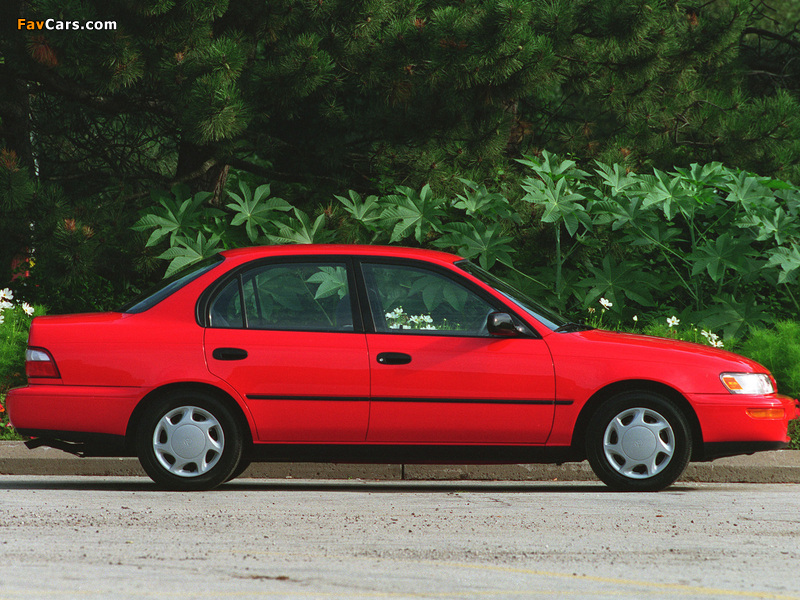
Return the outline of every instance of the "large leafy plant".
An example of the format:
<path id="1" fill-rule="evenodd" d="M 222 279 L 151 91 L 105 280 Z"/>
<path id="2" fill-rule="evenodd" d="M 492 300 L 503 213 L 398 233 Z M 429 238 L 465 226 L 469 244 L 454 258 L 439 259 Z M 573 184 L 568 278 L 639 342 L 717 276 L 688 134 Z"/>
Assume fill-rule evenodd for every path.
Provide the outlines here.
<path id="1" fill-rule="evenodd" d="M 426 185 L 420 190 L 398 185 L 392 194 L 363 196 L 352 190 L 345 196 L 335 196 L 336 203 L 310 214 L 271 194 L 270 185 L 249 186 L 241 180 L 218 206 L 209 206 L 207 193 L 190 196 L 186 187 L 153 196 L 158 205 L 144 213 L 135 228 L 149 233 L 148 246 L 161 248 L 160 257 L 170 262 L 168 272 L 224 248 L 256 244 L 342 242 L 397 244 L 447 249 L 478 262 L 485 268 L 497 268 L 546 302 L 568 312 L 583 312 L 603 297 L 612 303 L 608 319 L 627 321 L 635 315 L 678 315 L 682 320 L 725 333 L 727 337 L 744 335 L 750 327 L 767 324 L 775 317 L 793 317 L 799 312 L 798 283 L 800 264 L 800 188 L 786 182 L 732 169 L 717 163 L 639 174 L 617 165 L 595 163 L 591 169 L 579 168 L 576 162 L 544 152 L 538 157 L 525 157 L 516 200 L 479 182 L 461 180 L 463 191 L 450 200 Z"/>
<path id="2" fill-rule="evenodd" d="M 191 196 L 186 186 L 175 186 L 169 193 L 161 192 L 152 195 L 156 205 L 143 213 L 133 229 L 149 233 L 146 247 L 163 248 L 158 258 L 169 261 L 167 274 L 221 250 L 245 245 L 268 244 L 350 242 L 415 245 L 454 249 L 468 258 L 475 258 L 487 269 L 498 261 L 511 266 L 512 238 L 506 231 L 520 219 L 506 198 L 464 179 L 464 194 L 451 201 L 435 194 L 428 184 L 418 191 L 404 186 L 396 186 L 395 193 L 380 197 L 374 195 L 363 198 L 355 191 L 336 197 L 348 223 L 333 228 L 329 209 L 312 215 L 271 194 L 269 185 L 260 185 L 253 190 L 240 179 L 237 190 L 228 192 L 228 201 L 219 207 L 209 206 L 210 193 L 199 193 Z"/>
<path id="3" fill-rule="evenodd" d="M 767 323 L 773 315 L 800 311 L 797 294 L 800 265 L 800 189 L 785 182 L 730 169 L 719 163 L 679 168 L 669 174 L 655 169 L 652 174 L 633 174 L 616 165 L 596 164 L 592 174 L 577 168 L 576 164 L 544 152 L 541 158 L 529 157 L 521 162 L 533 172 L 523 180 L 524 200 L 537 207 L 539 221 L 553 224 L 554 241 L 552 265 L 537 265 L 532 272 L 540 279 L 549 280 L 563 307 L 576 301 L 586 307 L 601 297 L 610 298 L 619 317 L 656 309 L 681 315 L 690 321 L 726 331 L 727 336 L 743 333 L 748 327 Z"/>

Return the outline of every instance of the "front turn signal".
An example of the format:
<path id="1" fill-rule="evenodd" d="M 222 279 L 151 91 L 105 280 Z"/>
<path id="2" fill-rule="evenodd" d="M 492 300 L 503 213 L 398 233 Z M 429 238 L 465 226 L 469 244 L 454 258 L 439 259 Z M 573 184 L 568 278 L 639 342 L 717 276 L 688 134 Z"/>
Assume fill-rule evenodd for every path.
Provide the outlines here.
<path id="1" fill-rule="evenodd" d="M 783 408 L 749 408 L 746 412 L 748 416 L 754 419 L 759 419 L 782 420 L 785 416 L 785 412 Z"/>

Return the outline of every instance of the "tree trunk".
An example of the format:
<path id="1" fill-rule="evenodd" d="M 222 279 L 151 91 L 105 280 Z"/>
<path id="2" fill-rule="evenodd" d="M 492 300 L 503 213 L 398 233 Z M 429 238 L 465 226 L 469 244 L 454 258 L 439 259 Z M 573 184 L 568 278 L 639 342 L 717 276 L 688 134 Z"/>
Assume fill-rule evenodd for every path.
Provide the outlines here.
<path id="1" fill-rule="evenodd" d="M 202 191 L 213 193 L 211 204 L 218 204 L 229 174 L 229 166 L 219 161 L 213 157 L 213 153 L 210 148 L 196 145 L 182 140 L 179 145 L 179 152 L 176 176 L 176 181 L 187 184 L 190 188 L 193 195 Z"/>

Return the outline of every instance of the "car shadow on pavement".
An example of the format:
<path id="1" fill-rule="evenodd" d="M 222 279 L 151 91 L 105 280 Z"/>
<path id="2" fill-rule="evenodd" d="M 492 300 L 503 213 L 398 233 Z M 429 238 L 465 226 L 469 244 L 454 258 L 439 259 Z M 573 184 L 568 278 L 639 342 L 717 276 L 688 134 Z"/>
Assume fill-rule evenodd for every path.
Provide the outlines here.
<path id="1" fill-rule="evenodd" d="M 310 492 L 381 493 L 389 494 L 408 493 L 533 493 L 617 493 L 599 482 L 548 481 L 522 482 L 462 480 L 432 481 L 312 480 L 240 479 L 229 482 L 211 491 L 195 492 L 185 492 L 163 489 L 145 477 L 47 476 L 0 476 L 0 490 L 50 490 L 139 492 L 185 494 L 190 493 L 275 492 Z M 697 486 L 685 486 L 678 484 L 660 493 L 698 491 Z"/>
<path id="2" fill-rule="evenodd" d="M 231 482 L 219 488 L 221 490 L 304 492 L 310 491 L 364 493 L 457 493 L 461 492 L 482 493 L 617 493 L 600 482 L 582 481 L 565 481 L 561 482 L 545 481 L 525 482 L 468 480 L 424 481 L 399 481 L 337 480 L 318 481 L 308 480 L 296 481 L 243 479 Z M 664 491 L 690 491 L 696 488 L 676 485 Z"/>

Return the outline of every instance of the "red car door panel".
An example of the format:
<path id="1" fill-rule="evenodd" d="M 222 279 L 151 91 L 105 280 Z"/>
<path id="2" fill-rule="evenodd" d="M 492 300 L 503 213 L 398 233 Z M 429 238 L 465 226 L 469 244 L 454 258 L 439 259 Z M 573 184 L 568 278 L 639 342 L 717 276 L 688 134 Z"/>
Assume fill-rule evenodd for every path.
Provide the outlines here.
<path id="1" fill-rule="evenodd" d="M 555 393 L 552 359 L 544 341 L 540 339 L 507 339 L 414 335 L 373 334 L 368 336 L 372 382 L 372 407 L 368 440 L 374 442 L 451 443 L 494 443 L 499 444 L 544 443 L 552 427 Z M 404 354 L 412 358 L 407 364 L 386 364 L 378 361 L 378 356 L 389 352 Z"/>
<path id="2" fill-rule="evenodd" d="M 210 371 L 230 384 L 246 400 L 257 426 L 259 441 L 290 442 L 364 442 L 369 415 L 369 375 L 364 334 L 347 333 L 207 329 L 205 339 L 206 355 Z M 247 354 L 247 358 L 219 360 L 213 356 L 215 349 L 243 349 Z"/>
<path id="3" fill-rule="evenodd" d="M 318 260 L 310 258 L 299 261 L 279 261 L 254 265 L 237 274 L 220 287 L 209 306 L 209 325 L 205 338 L 206 359 L 211 372 L 226 381 L 244 397 L 256 423 L 258 441 L 283 442 L 364 442 L 369 414 L 369 370 L 365 337 L 354 326 L 347 262 L 339 260 Z"/>
<path id="4" fill-rule="evenodd" d="M 364 262 L 361 266 L 375 333 L 367 334 L 370 359 L 372 401 L 368 441 L 377 443 L 514 444 L 544 444 L 552 427 L 555 398 L 555 382 L 552 358 L 545 342 L 532 334 L 501 338 L 488 335 L 487 316 L 502 308 L 453 273 L 433 270 L 418 264 Z"/>

